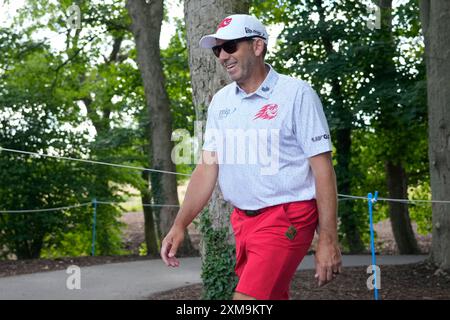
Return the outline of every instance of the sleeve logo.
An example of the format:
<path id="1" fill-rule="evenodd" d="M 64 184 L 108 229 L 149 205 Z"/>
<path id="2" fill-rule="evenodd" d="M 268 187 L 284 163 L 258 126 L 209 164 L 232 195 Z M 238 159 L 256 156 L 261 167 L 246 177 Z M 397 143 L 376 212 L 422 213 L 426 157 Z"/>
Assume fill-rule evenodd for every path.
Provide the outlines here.
<path id="1" fill-rule="evenodd" d="M 328 134 L 324 134 L 324 135 L 317 136 L 312 138 L 312 140 L 311 138 L 312 142 L 317 142 L 321 140 L 322 138 L 327 139 L 331 138 L 330 137 Z"/>

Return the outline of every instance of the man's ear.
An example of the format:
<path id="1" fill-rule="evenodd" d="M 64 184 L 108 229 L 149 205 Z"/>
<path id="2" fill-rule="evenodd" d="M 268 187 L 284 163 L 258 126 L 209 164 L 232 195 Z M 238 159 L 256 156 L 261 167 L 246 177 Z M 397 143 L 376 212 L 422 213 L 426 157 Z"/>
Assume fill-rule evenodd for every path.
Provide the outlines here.
<path id="1" fill-rule="evenodd" d="M 255 38 L 257 39 L 253 41 L 253 47 L 255 56 L 257 56 L 258 57 L 263 55 L 265 44 L 263 40 L 264 39 L 259 38 Z"/>

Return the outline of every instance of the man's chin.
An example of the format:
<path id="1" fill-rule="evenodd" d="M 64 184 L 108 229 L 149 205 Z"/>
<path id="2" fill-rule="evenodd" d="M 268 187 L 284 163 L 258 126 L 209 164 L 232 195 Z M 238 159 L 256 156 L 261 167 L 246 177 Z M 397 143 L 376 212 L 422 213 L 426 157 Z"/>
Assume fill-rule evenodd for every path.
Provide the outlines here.
<path id="1" fill-rule="evenodd" d="M 227 71 L 228 75 L 232 81 L 239 81 L 237 80 L 241 78 L 240 77 L 238 73 L 236 72 L 228 72 Z"/>

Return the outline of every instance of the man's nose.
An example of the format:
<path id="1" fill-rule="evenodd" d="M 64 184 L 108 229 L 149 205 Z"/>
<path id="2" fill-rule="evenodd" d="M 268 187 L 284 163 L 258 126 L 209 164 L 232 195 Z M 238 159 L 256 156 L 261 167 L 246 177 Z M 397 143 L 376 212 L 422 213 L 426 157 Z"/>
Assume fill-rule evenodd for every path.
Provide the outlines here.
<path id="1" fill-rule="evenodd" d="M 222 63 L 223 62 L 226 60 L 228 60 L 230 56 L 230 54 L 228 54 L 222 47 L 219 55 L 219 58 Z"/>

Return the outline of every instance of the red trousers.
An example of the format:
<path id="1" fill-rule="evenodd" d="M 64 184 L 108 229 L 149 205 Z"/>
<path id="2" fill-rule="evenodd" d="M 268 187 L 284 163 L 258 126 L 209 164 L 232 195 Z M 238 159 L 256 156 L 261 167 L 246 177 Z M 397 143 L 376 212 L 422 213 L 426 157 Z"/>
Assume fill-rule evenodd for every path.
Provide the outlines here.
<path id="1" fill-rule="evenodd" d="M 290 283 L 299 265 L 306 254 L 311 244 L 318 221 L 318 213 L 316 199 L 294 202 L 277 205 L 262 209 L 262 213 L 255 216 L 249 216 L 236 207 L 231 214 L 231 223 L 234 231 L 236 242 L 236 264 L 235 271 L 240 280 L 235 291 L 263 300 L 274 300 L 289 299 L 289 289 Z"/>

